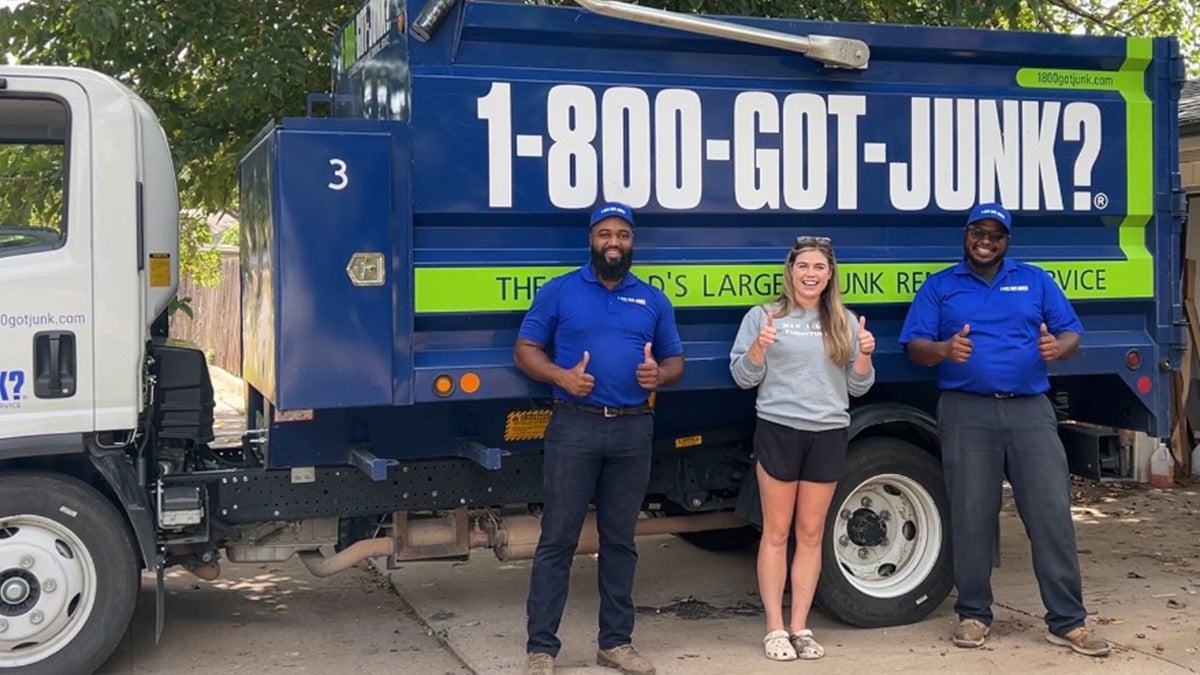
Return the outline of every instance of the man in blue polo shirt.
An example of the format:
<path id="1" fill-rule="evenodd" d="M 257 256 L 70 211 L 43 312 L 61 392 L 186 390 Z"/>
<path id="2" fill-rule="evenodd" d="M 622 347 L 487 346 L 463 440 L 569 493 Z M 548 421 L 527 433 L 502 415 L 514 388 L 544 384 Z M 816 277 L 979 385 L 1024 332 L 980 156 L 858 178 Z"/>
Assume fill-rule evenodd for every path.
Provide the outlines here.
<path id="1" fill-rule="evenodd" d="M 936 367 L 940 396 L 937 414 L 947 495 L 950 501 L 959 623 L 952 640 L 960 647 L 979 647 L 985 642 L 992 619 L 991 562 L 997 534 L 1003 478 L 1007 475 L 1031 545 L 1034 570 L 1046 611 L 1047 640 L 1086 655 L 1106 656 L 1110 645 L 1086 627 L 1075 535 L 1070 509 L 1069 476 L 1065 452 L 1057 432 L 1057 417 L 1046 393 L 1049 388 L 1047 363 L 1072 357 L 1079 347 L 1083 327 L 1061 289 L 1044 269 L 1005 258 L 1013 226 L 1011 215 L 1002 205 L 992 203 L 974 207 L 963 235 L 964 259 L 956 265 L 930 276 L 919 288 L 899 337 L 913 363 Z"/>
<path id="2" fill-rule="evenodd" d="M 527 607 L 527 674 L 548 675 L 562 644 L 556 635 L 567 598 L 571 565 L 589 503 L 595 501 L 599 543 L 600 626 L 598 664 L 641 675 L 654 674 L 654 666 L 634 650 L 631 638 L 634 622 L 632 591 L 637 554 L 633 535 L 650 477 L 653 419 L 648 400 L 651 391 L 678 381 L 684 370 L 683 351 L 671 304 L 664 294 L 631 274 L 635 216 L 625 204 L 611 203 L 596 208 L 589 221 L 590 263 L 551 280 L 539 290 L 520 328 L 514 351 L 514 364 L 533 379 L 551 384 L 556 405 L 545 433 L 543 512 L 540 537 L 533 563 Z"/>

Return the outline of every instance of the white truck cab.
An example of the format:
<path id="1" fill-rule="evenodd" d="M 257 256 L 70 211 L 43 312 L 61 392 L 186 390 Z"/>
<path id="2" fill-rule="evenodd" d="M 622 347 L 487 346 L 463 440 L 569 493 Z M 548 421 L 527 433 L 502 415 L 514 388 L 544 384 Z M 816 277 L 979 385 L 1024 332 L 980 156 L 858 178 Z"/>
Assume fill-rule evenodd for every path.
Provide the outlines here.
<path id="1" fill-rule="evenodd" d="M 0 289 L 0 458 L 21 443 L 47 444 L 49 439 L 99 432 L 131 433 L 142 408 L 141 365 L 150 328 L 174 295 L 178 277 L 178 202 L 174 170 L 164 134 L 149 106 L 117 81 L 90 71 L 66 68 L 0 67 Z"/>
<path id="2" fill-rule="evenodd" d="M 158 568 L 162 549 L 155 533 L 146 447 L 161 437 L 163 382 L 178 382 L 166 369 L 197 357 L 152 336 L 165 334 L 166 311 L 178 281 L 178 202 L 174 169 L 164 134 L 149 106 L 116 80 L 85 69 L 0 66 L 0 669 L 42 673 L 90 672 L 102 664 L 124 634 L 135 603 L 140 569 Z"/>

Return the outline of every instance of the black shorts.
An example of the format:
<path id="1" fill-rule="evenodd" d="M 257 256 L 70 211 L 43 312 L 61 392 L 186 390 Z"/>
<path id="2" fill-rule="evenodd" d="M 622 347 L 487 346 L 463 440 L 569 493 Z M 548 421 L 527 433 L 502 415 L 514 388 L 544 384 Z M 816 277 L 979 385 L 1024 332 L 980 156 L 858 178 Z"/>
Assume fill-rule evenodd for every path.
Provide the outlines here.
<path id="1" fill-rule="evenodd" d="M 840 479 L 845 469 L 848 441 L 848 430 L 844 428 L 822 431 L 803 431 L 758 418 L 753 443 L 757 459 L 769 476 L 778 480 L 788 482 L 800 480 L 815 482 L 835 482 Z"/>

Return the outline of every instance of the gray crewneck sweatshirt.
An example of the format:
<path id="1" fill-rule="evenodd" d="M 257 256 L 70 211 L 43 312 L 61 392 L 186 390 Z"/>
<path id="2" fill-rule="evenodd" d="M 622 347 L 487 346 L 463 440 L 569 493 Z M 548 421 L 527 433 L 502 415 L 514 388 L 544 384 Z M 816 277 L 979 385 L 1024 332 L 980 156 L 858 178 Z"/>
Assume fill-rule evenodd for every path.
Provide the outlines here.
<path id="1" fill-rule="evenodd" d="M 857 337 L 857 316 L 848 311 L 852 336 L 852 357 L 845 367 L 838 367 L 827 357 L 822 337 L 818 310 L 796 308 L 788 316 L 774 320 L 777 335 L 775 343 L 766 349 L 763 365 L 754 365 L 747 353 L 767 320 L 763 306 L 754 306 L 744 317 L 730 355 L 730 369 L 736 384 L 745 389 L 758 387 L 756 410 L 760 418 L 800 430 L 821 431 L 847 427 L 850 420 L 848 409 L 850 395 L 861 396 L 867 392 L 875 380 L 874 367 L 865 376 L 853 373 L 853 362 L 860 352 Z M 776 311 L 776 306 L 768 305 L 769 311 Z"/>

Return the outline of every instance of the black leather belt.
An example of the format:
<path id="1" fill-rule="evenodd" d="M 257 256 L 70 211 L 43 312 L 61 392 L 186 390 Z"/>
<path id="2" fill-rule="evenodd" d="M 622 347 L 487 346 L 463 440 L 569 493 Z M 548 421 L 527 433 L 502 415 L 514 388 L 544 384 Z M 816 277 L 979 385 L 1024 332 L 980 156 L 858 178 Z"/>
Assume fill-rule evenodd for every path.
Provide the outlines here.
<path id="1" fill-rule="evenodd" d="M 596 406 L 577 403 L 560 399 L 555 399 L 555 405 L 568 409 L 586 413 L 600 415 L 607 418 L 612 418 L 625 416 L 653 414 L 653 409 L 647 404 L 622 408 L 603 406 Z"/>

